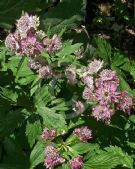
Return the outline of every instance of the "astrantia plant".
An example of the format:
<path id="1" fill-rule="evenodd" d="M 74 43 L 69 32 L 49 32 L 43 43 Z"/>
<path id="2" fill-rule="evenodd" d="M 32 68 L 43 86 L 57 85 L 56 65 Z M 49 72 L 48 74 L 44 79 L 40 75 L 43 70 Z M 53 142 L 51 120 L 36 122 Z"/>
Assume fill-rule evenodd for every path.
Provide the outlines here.
<path id="1" fill-rule="evenodd" d="M 16 22 L 16 28 L 14 32 L 8 34 L 5 40 L 5 47 L 1 49 L 1 69 L 2 79 L 10 78 L 12 81 L 4 81 L 0 88 L 0 100 L 2 112 L 1 119 L 2 117 L 1 133 L 0 137 L 2 144 L 2 149 L 3 157 L 0 156 L 1 163 L 0 168 L 5 169 L 11 168 L 16 169 L 44 169 L 42 168 L 52 169 L 109 169 L 121 166 L 133 169 L 133 157 L 129 154 L 133 152 L 128 149 L 128 145 L 131 145 L 130 140 L 128 137 L 129 131 L 128 127 L 134 123 L 134 119 L 131 111 L 134 105 L 132 90 L 127 87 L 121 72 L 118 68 L 114 69 L 115 66 L 108 66 L 107 60 L 100 56 L 102 52 L 91 58 L 86 57 L 86 52 L 84 43 L 76 43 L 72 40 L 66 39 L 62 36 L 64 29 L 58 33 L 48 32 L 39 29 L 40 25 L 40 18 L 31 14 L 25 12 Z"/>

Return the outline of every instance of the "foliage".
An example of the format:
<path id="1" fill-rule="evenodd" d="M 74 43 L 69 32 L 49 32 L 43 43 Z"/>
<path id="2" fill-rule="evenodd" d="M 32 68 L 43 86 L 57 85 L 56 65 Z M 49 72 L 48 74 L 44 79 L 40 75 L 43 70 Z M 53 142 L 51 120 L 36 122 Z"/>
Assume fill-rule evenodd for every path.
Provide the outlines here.
<path id="1" fill-rule="evenodd" d="M 45 168 L 45 158 L 48 156 L 44 149 L 49 145 L 53 145 L 57 150 L 59 154 L 55 153 L 65 160 L 54 167 L 57 169 L 67 169 L 71 168 L 70 163 L 76 157 L 83 157 L 83 164 L 82 168 L 87 169 L 101 169 L 126 168 L 133 169 L 135 165 L 134 161 L 135 157 L 135 126 L 134 103 L 135 91 L 134 87 L 135 77 L 135 61 L 131 59 L 122 51 L 112 46 L 110 42 L 99 36 L 90 36 L 86 29 L 83 25 L 85 20 L 87 0 L 64 0 L 60 1 L 55 0 L 25 1 L 26 0 L 16 1 L 8 0 L 6 4 L 4 0 L 0 1 L 0 27 L 7 31 L 11 30 L 14 31 L 16 21 L 21 15 L 23 11 L 38 15 L 41 23 L 39 28 L 43 30 L 46 34 L 40 42 L 47 38 L 52 40 L 54 35 L 58 35 L 62 40 L 62 46 L 60 50 L 50 53 L 47 50 L 44 45 L 38 56 L 46 62 L 44 66 L 49 65 L 52 71 L 48 76 L 42 77 L 39 70 L 35 70 L 30 67 L 30 60 L 34 56 L 19 55 L 5 46 L 5 40 L 0 40 L 0 76 L 1 80 L 0 87 L 0 169 L 41 169 Z M 131 113 L 117 109 L 117 104 L 111 105 L 115 112 L 109 120 L 102 121 L 102 119 L 98 120 L 92 116 L 94 106 L 98 104 L 97 101 L 84 99 L 83 92 L 86 85 L 82 79 L 83 71 L 88 69 L 88 65 L 94 60 L 104 61 L 104 66 L 100 70 L 109 69 L 117 73 L 119 81 L 118 92 L 127 91 L 129 95 L 133 100 L 133 104 L 131 109 Z M 115 10 L 114 15 L 121 21 L 125 20 L 129 25 L 130 17 L 126 4 L 122 4 L 114 1 L 113 4 Z M 98 70 L 93 76 L 96 80 L 100 74 Z M 77 109 L 77 104 L 79 104 L 81 111 Z M 45 128 L 48 133 L 44 135 Z M 76 128 L 79 132 L 75 132 Z M 54 135 L 52 133 L 56 131 Z"/>

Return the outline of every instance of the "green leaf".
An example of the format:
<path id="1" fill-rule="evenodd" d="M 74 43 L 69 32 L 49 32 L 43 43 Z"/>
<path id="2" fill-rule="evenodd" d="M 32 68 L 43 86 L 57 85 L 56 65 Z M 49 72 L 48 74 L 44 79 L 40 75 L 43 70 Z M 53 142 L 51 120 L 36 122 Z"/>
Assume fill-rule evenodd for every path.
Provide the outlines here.
<path id="1" fill-rule="evenodd" d="M 57 167 L 57 169 L 70 169 L 70 168 L 68 164 L 64 164 L 61 166 Z"/>
<path id="2" fill-rule="evenodd" d="M 126 168 L 131 168 L 132 169 L 133 167 L 133 158 L 132 160 L 131 155 L 130 157 L 127 153 L 123 152 L 123 150 L 119 147 L 115 146 L 112 146 L 105 148 L 106 151 L 115 155 L 115 156 L 119 156 L 119 163 L 123 166 L 128 167 Z"/>
<path id="3" fill-rule="evenodd" d="M 43 162 L 44 156 L 45 158 L 44 149 L 45 145 L 40 141 L 38 141 L 36 145 L 34 147 L 30 155 L 30 169 L 34 169 L 36 166 L 42 162 Z"/>
<path id="4" fill-rule="evenodd" d="M 8 134 L 13 132 L 15 128 L 16 128 L 23 122 L 25 118 L 24 111 L 23 109 L 19 109 L 15 111 L 10 111 L 9 113 L 5 114 L 4 113 L 2 117 L 1 115 L 0 124 L 0 133 L 4 135 Z"/>
<path id="5" fill-rule="evenodd" d="M 36 106 L 46 106 L 48 102 L 49 103 L 52 99 L 53 100 L 54 97 L 49 93 L 48 86 L 45 85 L 41 87 L 37 89 L 39 90 L 36 90 L 35 97 L 34 96 L 34 101 Z"/>
<path id="6" fill-rule="evenodd" d="M 2 97 L 13 103 L 16 103 L 17 101 L 18 96 L 17 92 L 7 88 L 1 87 L 0 88 L 1 91 L 0 92 L 1 97 Z"/>
<path id="7" fill-rule="evenodd" d="M 110 44 L 105 40 L 100 38 L 96 38 L 95 40 L 97 47 L 98 56 L 103 59 L 103 60 L 109 64 L 111 63 L 112 49 Z"/>
<path id="8" fill-rule="evenodd" d="M 36 120 L 33 122 L 27 121 L 26 130 L 26 136 L 27 136 L 30 147 L 32 147 L 35 142 L 35 141 L 37 138 L 41 133 L 41 125 L 40 120 Z"/>
<path id="9" fill-rule="evenodd" d="M 119 81 L 119 86 L 121 90 L 123 89 L 127 90 L 131 95 L 132 93 L 132 91 L 129 85 L 122 76 L 119 76 L 120 82 Z"/>
<path id="10" fill-rule="evenodd" d="M 43 121 L 44 125 L 50 127 L 50 128 L 54 128 L 61 131 L 62 130 L 67 130 L 66 119 L 65 121 L 64 115 L 56 113 L 55 110 L 51 109 L 52 108 L 42 107 L 38 107 L 37 110 L 39 114 L 40 114 L 43 119 Z"/>
<path id="11" fill-rule="evenodd" d="M 29 68 L 28 63 L 28 58 L 24 57 L 22 58 L 17 56 L 13 56 L 11 57 L 10 57 L 8 61 L 5 65 L 6 69 L 10 69 L 13 73 L 13 74 L 15 77 L 15 81 L 20 84 L 22 85 L 26 85 L 33 81 L 35 78 L 36 77 L 31 69 Z"/>
<path id="12" fill-rule="evenodd" d="M 113 68 L 121 66 L 126 63 L 128 59 L 123 55 L 119 52 L 115 52 L 113 58 L 111 65 L 112 69 Z"/>
<path id="13" fill-rule="evenodd" d="M 127 145 L 134 149 L 135 149 L 135 143 L 133 142 L 127 142 Z"/>
<path id="14" fill-rule="evenodd" d="M 135 64 L 133 65 L 131 65 L 130 69 L 130 73 L 135 80 Z"/>
<path id="15" fill-rule="evenodd" d="M 67 56 L 73 53 L 78 49 L 81 47 L 82 43 L 76 43 L 78 44 L 70 45 L 69 45 L 65 47 L 59 52 L 55 55 L 59 56 L 60 58 L 64 58 L 62 57 Z"/>
<path id="16" fill-rule="evenodd" d="M 80 143 L 76 144 L 70 147 L 73 149 L 79 153 L 77 154 L 83 154 L 89 152 L 87 151 L 92 151 L 99 148 L 98 144 L 84 143 Z"/>
<path id="17" fill-rule="evenodd" d="M 40 11 L 42 9 L 46 9 L 46 7 L 48 7 L 47 1 L 45 0 L 46 1 L 33 0 L 35 1 L 31 0 L 28 1 L 24 0 L 8 0 L 5 4 L 5 0 L 1 0 L 0 3 L 0 26 L 4 28 L 10 29 L 12 28 L 14 23 L 15 23 L 15 20 L 19 18 L 21 15 L 22 11 L 32 12 L 36 11 Z"/>
<path id="18" fill-rule="evenodd" d="M 47 31 L 50 27 L 51 32 L 56 33 L 60 33 L 63 28 L 71 29 L 72 28 L 76 27 L 77 23 L 83 20 L 84 20 L 85 13 L 86 1 L 87 0 L 73 0 L 75 1 L 69 0 L 62 0 L 58 5 L 53 8 L 52 8 L 46 13 L 42 16 L 41 21 L 41 25 L 42 29 L 44 29 L 47 33 Z"/>
<path id="19" fill-rule="evenodd" d="M 112 146 L 105 148 L 106 151 L 100 151 L 100 153 L 99 154 L 95 154 L 94 158 L 93 155 L 84 165 L 84 169 L 111 169 L 119 165 L 121 165 L 131 169 L 133 168 L 133 160 L 128 154 L 123 152 L 120 147 Z"/>
<path id="20" fill-rule="evenodd" d="M 129 118 L 130 121 L 135 124 L 135 115 L 131 115 Z"/>
<path id="21" fill-rule="evenodd" d="M 15 164 L 11 164 L 4 163 L 0 164 L 0 169 L 27 169 L 29 168 L 24 168 L 24 166 L 22 166 Z"/>
<path id="22" fill-rule="evenodd" d="M 7 155 L 6 156 L 3 162 L 7 164 L 7 165 L 10 164 L 10 166 L 18 166 L 18 168 L 23 169 L 27 169 L 29 165 L 29 161 L 27 160 L 28 158 L 24 153 L 22 149 L 18 143 L 14 140 L 10 138 L 6 137 L 4 140 L 3 145 L 4 145 L 4 149 Z"/>

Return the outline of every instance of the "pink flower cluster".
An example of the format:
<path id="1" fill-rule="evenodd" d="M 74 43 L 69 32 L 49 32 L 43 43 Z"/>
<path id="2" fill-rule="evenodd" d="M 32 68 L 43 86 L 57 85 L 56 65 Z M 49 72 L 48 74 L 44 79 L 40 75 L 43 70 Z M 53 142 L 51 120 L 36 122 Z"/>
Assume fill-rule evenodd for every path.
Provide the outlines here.
<path id="1" fill-rule="evenodd" d="M 45 128 L 44 129 L 42 133 L 42 138 L 46 140 L 47 141 L 51 141 L 56 137 L 57 133 L 55 129 L 51 129 Z"/>
<path id="2" fill-rule="evenodd" d="M 101 69 L 103 66 L 103 62 L 102 62 L 98 60 L 94 60 L 85 68 L 81 78 L 85 85 L 84 92 L 83 90 L 83 95 L 84 99 L 92 101 L 94 101 L 97 103 L 92 109 L 92 116 L 98 120 L 106 121 L 110 121 L 111 118 L 115 111 L 115 109 L 119 109 L 129 113 L 132 106 L 132 99 L 129 95 L 127 91 L 125 91 L 119 92 L 118 89 L 119 83 L 119 79 L 115 71 L 108 69 L 101 70 Z M 100 71 L 100 72 L 98 75 L 97 73 Z"/>
<path id="3" fill-rule="evenodd" d="M 36 31 L 39 25 L 39 18 L 36 16 L 28 15 L 26 12 L 24 15 L 23 14 L 19 20 L 17 20 L 16 28 L 17 28 L 15 32 L 14 33 L 10 33 L 6 38 L 5 43 L 6 47 L 10 48 L 13 51 L 18 55 L 22 55 L 33 56 L 38 55 L 42 48 L 42 46 L 41 42 L 37 39 L 36 35 Z"/>
<path id="4" fill-rule="evenodd" d="M 51 37 L 53 38 L 45 37 L 43 40 L 43 44 L 47 52 L 50 54 L 50 53 L 59 51 L 62 47 L 61 38 L 59 37 L 55 34 Z"/>
<path id="5" fill-rule="evenodd" d="M 71 67 L 69 67 L 66 69 L 66 73 L 65 73 L 68 80 L 67 82 L 72 86 L 74 86 L 77 82 L 77 77 L 75 69 Z"/>
<path id="6" fill-rule="evenodd" d="M 130 109 L 132 108 L 133 104 L 133 99 L 131 98 L 126 90 L 124 90 L 121 92 L 120 99 L 120 100 L 118 104 L 118 109 L 123 110 L 123 111 L 128 113 L 129 115 L 130 113 Z"/>
<path id="7" fill-rule="evenodd" d="M 31 69 L 34 69 L 39 74 L 41 78 L 47 78 L 51 76 L 52 76 L 52 70 L 50 66 L 48 66 L 46 62 L 41 59 L 40 54 L 42 49 L 46 50 L 49 54 L 52 53 L 59 51 L 62 47 L 61 39 L 56 34 L 52 36 L 52 38 L 47 37 L 43 31 L 38 29 L 39 23 L 40 25 L 39 19 L 37 16 L 33 16 L 28 14 L 29 13 L 26 13 L 22 14 L 21 18 L 17 20 L 16 29 L 17 30 L 13 33 L 11 33 L 6 37 L 5 41 L 5 45 L 18 55 L 23 56 L 23 55 L 26 56 L 30 57 L 29 65 Z"/>
<path id="8" fill-rule="evenodd" d="M 76 128 L 73 132 L 73 134 L 77 135 L 81 141 L 85 142 L 89 139 L 92 138 L 92 131 L 86 126 L 84 126 L 80 128 Z"/>
<path id="9" fill-rule="evenodd" d="M 46 156 L 44 160 L 44 164 L 47 169 L 52 169 L 56 166 L 66 161 L 65 160 L 65 159 L 61 157 L 59 153 L 56 148 L 52 145 L 48 145 L 47 147 L 46 145 L 45 151 L 44 149 Z"/>
<path id="10" fill-rule="evenodd" d="M 73 111 L 78 114 L 83 112 L 85 108 L 83 103 L 80 101 L 75 101 L 73 107 Z"/>
<path id="11" fill-rule="evenodd" d="M 80 169 L 83 165 L 83 158 L 80 156 L 78 156 L 69 161 L 69 166 L 70 164 L 71 169 Z"/>

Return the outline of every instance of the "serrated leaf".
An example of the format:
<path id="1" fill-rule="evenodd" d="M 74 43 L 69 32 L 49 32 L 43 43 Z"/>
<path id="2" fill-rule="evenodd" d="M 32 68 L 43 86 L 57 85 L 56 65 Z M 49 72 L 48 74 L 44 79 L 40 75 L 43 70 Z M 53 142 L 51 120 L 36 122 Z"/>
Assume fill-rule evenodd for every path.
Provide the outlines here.
<path id="1" fill-rule="evenodd" d="M 0 165 L 0 169 L 27 169 L 29 168 L 24 168 L 24 166 L 16 165 L 18 164 L 13 164 L 1 163 Z"/>
<path id="2" fill-rule="evenodd" d="M 129 118 L 129 120 L 135 124 L 135 115 L 131 115 Z"/>
<path id="3" fill-rule="evenodd" d="M 47 86 L 45 85 L 39 88 L 38 89 L 37 91 L 36 89 L 35 98 L 34 96 L 34 101 L 36 106 L 46 106 L 48 102 L 49 103 L 52 99 L 53 100 L 54 97 L 50 94 Z"/>
<path id="4" fill-rule="evenodd" d="M 65 56 L 67 56 L 71 54 L 81 47 L 82 44 L 80 43 L 76 43 L 78 44 L 70 45 L 69 45 L 65 47 L 59 52 L 58 51 L 57 56 L 59 56 L 61 58 Z"/>
<path id="5" fill-rule="evenodd" d="M 65 121 L 64 115 L 56 113 L 55 110 L 50 109 L 52 108 L 42 107 L 38 107 L 37 110 L 39 114 L 40 114 L 43 119 L 43 121 L 44 125 L 49 127 L 54 128 L 58 130 L 67 130 L 66 119 Z"/>
<path id="6" fill-rule="evenodd" d="M 33 123 L 29 121 L 27 121 L 26 130 L 26 136 L 27 136 L 30 147 L 32 147 L 35 142 L 35 141 L 37 138 L 41 133 L 41 125 L 40 120 L 35 120 Z"/>
<path id="7" fill-rule="evenodd" d="M 130 68 L 130 73 L 135 80 L 135 63 L 133 67 L 133 64 Z"/>
<path id="8" fill-rule="evenodd" d="M 122 76 L 119 76 L 120 82 L 119 81 L 119 86 L 121 90 L 123 89 L 127 90 L 131 95 L 132 93 L 132 91 L 129 85 Z"/>
<path id="9" fill-rule="evenodd" d="M 75 1 L 69 0 L 63 0 L 63 1 L 53 8 L 48 12 L 43 15 L 41 19 L 41 23 L 42 29 L 44 29 L 46 32 L 50 27 L 51 32 L 56 33 L 60 33 L 60 31 L 64 28 L 70 29 L 76 26 L 77 23 L 84 19 L 85 9 L 86 5 L 86 1 L 84 0 L 73 0 Z M 64 10 L 64 14 L 63 12 Z"/>
<path id="10" fill-rule="evenodd" d="M 135 149 L 135 143 L 133 142 L 127 142 L 127 145 L 134 149 Z"/>
<path id="11" fill-rule="evenodd" d="M 0 120 L 0 133 L 3 135 L 5 135 L 13 132 L 15 128 L 17 128 L 24 120 L 25 119 L 24 110 L 19 109 L 19 110 L 14 111 L 10 111 L 9 113 L 3 115 Z"/>
<path id="12" fill-rule="evenodd" d="M 6 137 L 4 140 L 3 145 L 4 145 L 4 149 L 7 155 L 6 156 L 3 162 L 7 164 L 10 164 L 10 166 L 18 166 L 18 168 L 22 169 L 24 169 L 22 168 L 27 169 L 29 165 L 28 159 L 27 161 L 28 158 L 24 153 L 19 144 L 14 140 L 10 138 Z"/>
<path id="13" fill-rule="evenodd" d="M 96 38 L 95 40 L 97 47 L 98 56 L 104 60 L 104 62 L 105 60 L 107 64 L 110 64 L 111 63 L 112 49 L 110 44 L 105 40 L 100 38 Z"/>
<path id="14" fill-rule="evenodd" d="M 70 169 L 70 166 L 68 164 L 64 164 L 61 166 L 57 167 L 57 169 Z"/>
<path id="15" fill-rule="evenodd" d="M 34 147 L 30 155 L 30 169 L 34 169 L 36 166 L 42 162 L 43 162 L 44 156 L 45 158 L 44 149 L 45 145 L 40 141 L 38 141 L 36 145 Z"/>
<path id="16" fill-rule="evenodd" d="M 101 151 L 98 155 L 97 153 L 94 157 L 92 156 L 84 165 L 84 169 L 111 169 L 119 165 L 121 165 L 131 169 L 133 168 L 133 161 L 131 157 L 127 154 L 122 151 L 120 147 L 112 146 L 105 148 L 106 151 Z"/>
<path id="17" fill-rule="evenodd" d="M 124 57 L 125 56 L 118 52 L 115 52 L 114 55 L 111 65 L 112 68 L 118 67 L 124 64 L 125 62 L 126 64 L 127 59 L 128 58 Z"/>
<path id="18" fill-rule="evenodd" d="M 76 144 L 70 147 L 73 149 L 79 153 L 77 154 L 83 154 L 89 151 L 92 151 L 99 148 L 98 144 L 84 143 L 80 143 Z"/>
<path id="19" fill-rule="evenodd" d="M 133 168 L 133 158 L 132 160 L 131 155 L 130 157 L 127 153 L 123 152 L 121 148 L 116 146 L 111 146 L 104 149 L 108 151 L 107 152 L 114 154 L 114 155 L 119 156 L 119 161 L 121 165 L 131 169 Z"/>
<path id="20" fill-rule="evenodd" d="M 17 92 L 7 88 L 1 87 L 0 88 L 0 93 L 1 97 L 2 97 L 13 103 L 16 103 L 17 101 L 18 96 Z"/>
<path id="21" fill-rule="evenodd" d="M 6 68 L 11 70 L 12 71 L 14 76 L 15 76 L 15 81 L 20 84 L 22 85 L 26 85 L 33 81 L 35 78 L 35 76 L 32 70 L 29 68 L 28 63 L 28 58 L 24 57 L 23 58 L 16 56 L 12 56 L 9 60 L 5 65 Z"/>
<path id="22" fill-rule="evenodd" d="M 46 0 L 42 2 L 43 1 L 35 0 L 34 1 L 33 3 L 33 0 L 25 1 L 27 0 L 18 0 L 20 1 L 16 0 L 12 1 L 13 0 L 8 0 L 5 4 L 5 0 L 1 0 L 0 3 L 0 17 L 1 23 L 0 21 L 0 26 L 4 28 L 9 29 L 13 28 L 13 24 L 14 24 L 16 19 L 18 19 L 21 15 L 22 11 L 32 12 L 41 11 L 39 10 L 49 8 L 47 7 L 53 3 L 53 2 L 47 4 L 47 1 Z"/>

